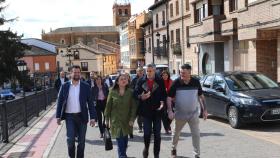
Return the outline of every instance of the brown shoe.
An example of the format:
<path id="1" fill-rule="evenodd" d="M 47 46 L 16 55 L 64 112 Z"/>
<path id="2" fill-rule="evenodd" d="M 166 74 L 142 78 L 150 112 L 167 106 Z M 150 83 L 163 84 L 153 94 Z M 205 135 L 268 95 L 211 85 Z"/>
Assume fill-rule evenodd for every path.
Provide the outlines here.
<path id="1" fill-rule="evenodd" d="M 177 155 L 176 150 L 177 149 L 172 149 L 171 152 L 171 156 L 172 158 L 176 158 Z"/>

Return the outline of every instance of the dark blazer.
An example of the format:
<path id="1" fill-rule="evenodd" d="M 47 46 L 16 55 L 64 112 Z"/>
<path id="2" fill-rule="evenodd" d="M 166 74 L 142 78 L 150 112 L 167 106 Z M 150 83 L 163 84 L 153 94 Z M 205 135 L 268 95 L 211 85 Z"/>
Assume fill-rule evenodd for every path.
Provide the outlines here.
<path id="1" fill-rule="evenodd" d="M 59 77 L 58 79 L 56 79 L 55 83 L 55 87 L 58 93 L 59 91 L 61 86 L 61 82 Z M 67 82 L 69 80 L 66 76 L 64 79 L 64 82 Z"/>
<path id="2" fill-rule="evenodd" d="M 143 102 L 140 98 L 139 101 L 139 114 L 143 116 L 144 117 L 152 118 L 154 116 L 161 116 L 162 113 L 164 108 L 160 111 L 156 110 L 160 107 L 160 101 L 164 101 L 165 103 L 167 95 L 164 84 L 164 82 L 160 77 L 156 76 L 154 81 L 153 88 L 151 92 L 151 97 L 144 101 Z M 139 80 L 135 88 L 134 95 L 137 99 L 143 92 L 147 93 L 149 90 L 147 82 L 147 76 L 145 76 L 140 79 Z"/>
<path id="3" fill-rule="evenodd" d="M 81 111 L 81 118 L 83 122 L 87 123 L 89 119 L 89 115 L 90 115 L 90 119 L 95 119 L 96 121 L 96 113 L 95 108 L 93 102 L 93 98 L 91 94 L 91 90 L 89 86 L 86 82 L 82 81 L 80 81 L 80 95 L 79 95 Z M 65 119 L 65 110 L 67 105 L 67 101 L 71 82 L 69 81 L 65 83 L 64 83 L 61 88 L 58 96 L 57 103 L 56 118 Z"/>
<path id="4" fill-rule="evenodd" d="M 94 86 L 92 89 L 93 100 L 96 101 L 98 100 L 98 96 L 99 90 L 98 86 Z M 106 83 L 104 83 L 102 87 L 103 92 L 105 97 L 106 100 L 107 98 L 109 93 L 109 89 Z"/>
<path id="5" fill-rule="evenodd" d="M 89 79 L 86 81 L 90 86 L 91 87 L 92 86 L 91 83 L 92 85 L 91 79 Z M 95 79 L 94 81 L 94 85 L 96 85 Z"/>

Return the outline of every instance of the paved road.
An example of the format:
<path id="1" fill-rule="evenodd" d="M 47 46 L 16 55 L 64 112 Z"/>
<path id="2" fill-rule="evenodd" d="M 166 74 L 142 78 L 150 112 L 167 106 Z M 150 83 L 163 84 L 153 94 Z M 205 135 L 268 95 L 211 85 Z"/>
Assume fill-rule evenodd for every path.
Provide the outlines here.
<path id="1" fill-rule="evenodd" d="M 233 129 L 227 124 L 225 120 L 214 118 L 216 117 L 211 117 L 206 121 L 201 120 L 201 155 L 202 158 L 280 158 L 280 126 L 278 123 L 262 124 L 255 124 L 247 126 L 245 129 L 239 130 Z M 88 128 L 86 143 L 86 157 L 91 158 L 116 158 L 116 146 L 114 146 L 114 150 L 105 152 L 103 142 L 99 137 L 98 128 Z M 189 158 L 193 157 L 192 152 L 191 139 L 188 126 L 183 129 L 178 147 L 178 155 L 182 158 Z M 50 158 L 67 158 L 67 153 L 65 131 L 65 127 L 62 128 L 52 149 L 49 155 Z M 137 133 L 135 129 L 135 138 L 129 141 L 128 156 L 138 158 L 142 157 L 141 153 L 144 146 L 142 138 L 142 134 Z M 171 136 L 162 134 L 162 141 L 160 157 L 165 158 L 170 157 Z M 153 153 L 151 147 L 149 153 Z"/>

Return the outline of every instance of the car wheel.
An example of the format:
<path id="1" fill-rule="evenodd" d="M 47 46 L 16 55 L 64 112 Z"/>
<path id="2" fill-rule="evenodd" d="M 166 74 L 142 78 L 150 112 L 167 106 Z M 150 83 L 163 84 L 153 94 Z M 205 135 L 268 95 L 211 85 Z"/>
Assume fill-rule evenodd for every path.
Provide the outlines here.
<path id="1" fill-rule="evenodd" d="M 228 119 L 230 124 L 232 128 L 236 128 L 237 129 L 241 127 L 242 125 L 242 123 L 241 123 L 238 109 L 234 106 L 230 106 L 228 110 Z"/>

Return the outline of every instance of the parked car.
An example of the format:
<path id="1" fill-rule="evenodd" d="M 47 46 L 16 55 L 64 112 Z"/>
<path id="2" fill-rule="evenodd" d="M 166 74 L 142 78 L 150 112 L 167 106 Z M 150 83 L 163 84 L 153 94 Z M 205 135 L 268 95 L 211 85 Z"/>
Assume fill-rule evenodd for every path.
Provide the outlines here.
<path id="1" fill-rule="evenodd" d="M 229 120 L 229 124 L 234 128 L 239 128 L 246 123 L 276 121 L 280 120 L 280 89 L 277 83 L 273 81 L 269 78 L 261 73 L 253 72 L 225 72 L 205 76 L 201 81 L 203 90 L 206 100 L 206 106 L 209 113 L 215 116 L 225 118 Z"/>
<path id="2" fill-rule="evenodd" d="M 0 91 L 0 99 L 3 100 L 10 100 L 15 99 L 15 94 L 13 93 L 12 92 L 10 89 L 4 89 Z"/>
<path id="3" fill-rule="evenodd" d="M 113 83 L 115 83 L 115 81 L 118 76 L 118 74 L 111 74 L 113 75 L 109 75 L 112 80 Z"/>

